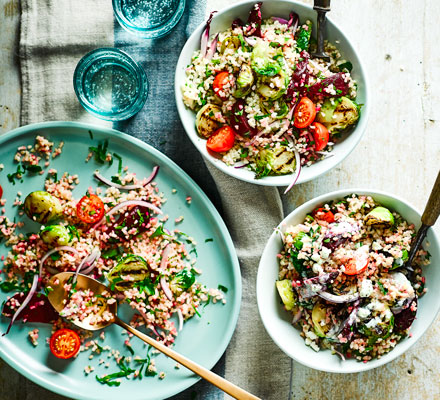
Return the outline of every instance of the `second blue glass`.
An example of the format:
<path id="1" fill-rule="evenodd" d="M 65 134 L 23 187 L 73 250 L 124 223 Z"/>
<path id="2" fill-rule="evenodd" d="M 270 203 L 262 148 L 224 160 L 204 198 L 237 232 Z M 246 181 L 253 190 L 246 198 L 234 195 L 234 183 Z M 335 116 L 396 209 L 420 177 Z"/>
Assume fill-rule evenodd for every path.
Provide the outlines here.
<path id="1" fill-rule="evenodd" d="M 185 0 L 112 0 L 113 7 L 116 18 L 122 27 L 128 31 L 144 38 L 158 38 L 164 36 L 170 32 L 179 21 L 183 14 L 185 7 Z"/>

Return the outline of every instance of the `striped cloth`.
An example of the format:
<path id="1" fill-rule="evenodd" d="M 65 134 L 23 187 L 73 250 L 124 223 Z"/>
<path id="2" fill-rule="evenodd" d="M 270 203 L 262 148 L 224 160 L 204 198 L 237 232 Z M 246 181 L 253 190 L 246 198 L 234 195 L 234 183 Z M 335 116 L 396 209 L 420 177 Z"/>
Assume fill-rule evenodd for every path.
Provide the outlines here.
<path id="1" fill-rule="evenodd" d="M 273 228 L 282 218 L 282 205 L 277 189 L 251 185 L 236 180 L 205 164 L 185 134 L 177 113 L 174 98 L 174 71 L 178 56 L 187 38 L 199 23 L 203 21 L 207 12 L 205 0 L 187 0 L 187 8 L 181 21 L 171 34 L 164 38 L 156 40 L 140 39 L 124 31 L 115 20 L 109 0 L 22 0 L 20 50 L 22 81 L 22 101 L 21 124 L 52 120 L 76 120 L 109 126 L 112 125 L 97 119 L 85 112 L 78 103 L 72 87 L 72 75 L 77 62 L 86 52 L 99 47 L 116 47 L 126 51 L 142 65 L 147 73 L 150 85 L 149 97 L 144 108 L 133 119 L 113 124 L 115 128 L 141 139 L 163 152 L 180 165 L 201 187 L 221 212 L 229 229 L 239 256 L 243 281 L 243 295 L 241 312 L 237 328 L 229 347 L 215 367 L 214 371 L 263 399 L 283 400 L 289 398 L 292 361 L 276 347 L 266 333 L 258 315 L 255 288 L 258 263 L 264 245 Z M 205 382 L 200 382 L 172 399 L 200 399 L 220 400 L 229 397 Z M 208 1 L 219 10 L 233 1 L 227 0 Z M 47 399 L 60 398 L 49 393 Z"/>

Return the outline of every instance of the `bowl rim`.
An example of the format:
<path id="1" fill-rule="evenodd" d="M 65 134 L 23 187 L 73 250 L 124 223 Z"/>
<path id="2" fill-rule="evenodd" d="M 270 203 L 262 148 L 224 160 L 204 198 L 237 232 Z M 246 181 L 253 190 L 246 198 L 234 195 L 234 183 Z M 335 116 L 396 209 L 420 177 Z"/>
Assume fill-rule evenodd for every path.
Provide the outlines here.
<path id="1" fill-rule="evenodd" d="M 440 301 L 437 308 L 431 316 L 429 320 L 422 329 L 419 335 L 412 340 L 405 343 L 403 347 L 398 343 L 394 349 L 379 359 L 374 359 L 366 363 L 358 362 L 351 367 L 350 370 L 341 370 L 329 367 L 323 364 L 319 365 L 309 361 L 306 357 L 300 357 L 293 351 L 289 351 L 273 332 L 273 329 L 267 319 L 267 314 L 273 311 L 268 309 L 263 301 L 261 294 L 265 286 L 262 275 L 264 269 L 270 268 L 269 264 L 264 264 L 264 260 L 270 251 L 269 246 L 278 235 L 277 231 L 287 224 L 292 218 L 313 208 L 312 205 L 321 204 L 331 200 L 338 199 L 351 194 L 366 195 L 373 197 L 378 196 L 386 197 L 393 201 L 396 201 L 406 207 L 420 218 L 422 214 L 413 204 L 398 196 L 385 191 L 362 187 L 353 187 L 355 188 L 342 189 L 322 194 L 307 201 L 287 215 L 276 227 L 266 243 L 259 263 L 256 284 L 256 290 L 257 304 L 260 317 L 267 333 L 278 347 L 287 355 L 294 360 L 307 367 L 324 372 L 339 373 L 355 373 L 367 371 L 384 365 L 394 360 L 407 351 L 422 337 L 435 321 L 440 312 Z M 433 239 L 440 250 L 440 242 L 439 235 L 434 225 L 431 229 Z M 298 330 L 292 327 L 293 330 L 299 334 Z M 420 221 L 415 221 L 416 226 Z M 328 355 L 334 357 L 330 352 Z"/>
<path id="2" fill-rule="evenodd" d="M 197 144 L 198 135 L 192 132 L 191 128 L 184 123 L 182 116 L 187 108 L 183 103 L 181 89 L 182 82 L 178 80 L 181 70 L 185 68 L 184 58 L 189 51 L 190 44 L 200 37 L 205 27 L 206 22 L 204 20 L 188 38 L 180 53 L 176 67 L 174 80 L 176 105 L 179 117 L 182 124 L 187 135 L 205 160 L 218 169 L 228 175 L 242 181 L 262 186 L 288 186 L 291 182 L 294 174 L 274 176 L 269 176 L 262 179 L 256 179 L 236 173 L 237 169 L 233 166 L 229 166 L 213 156 L 207 151 L 201 151 Z M 358 145 L 365 133 L 370 115 L 370 109 L 371 97 L 370 82 L 366 67 L 359 52 L 345 33 L 340 27 L 331 17 L 327 17 L 327 20 L 342 37 L 356 56 L 359 62 L 357 67 L 359 75 L 362 79 L 364 84 L 364 95 L 365 99 L 360 120 L 349 136 L 354 136 L 352 145 L 341 155 L 332 157 L 336 162 L 332 161 L 328 168 L 323 168 L 310 176 L 304 177 L 304 173 L 299 175 L 296 185 L 313 180 L 335 168 L 344 160 L 349 156 Z M 257 1 L 253 0 L 247 0 L 233 4 L 218 11 L 213 17 L 213 21 L 219 17 L 229 12 L 238 7 L 249 5 L 249 9 Z M 265 3 L 281 3 L 290 4 L 294 7 L 302 8 L 313 10 L 312 6 L 300 2 L 296 0 L 277 0 L 267 1 Z"/>

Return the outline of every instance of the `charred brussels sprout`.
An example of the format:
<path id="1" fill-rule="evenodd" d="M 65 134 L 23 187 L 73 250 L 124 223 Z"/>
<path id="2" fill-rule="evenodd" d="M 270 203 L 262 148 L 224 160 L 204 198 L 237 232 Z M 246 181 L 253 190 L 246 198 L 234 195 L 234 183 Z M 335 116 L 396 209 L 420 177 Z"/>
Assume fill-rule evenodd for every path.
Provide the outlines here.
<path id="1" fill-rule="evenodd" d="M 196 116 L 196 128 L 199 135 L 205 138 L 209 138 L 221 125 L 221 120 L 217 117 L 221 112 L 221 108 L 216 105 L 212 104 L 207 104 L 199 110 Z"/>
<path id="2" fill-rule="evenodd" d="M 257 85 L 257 91 L 262 98 L 268 101 L 273 101 L 278 99 L 286 92 L 288 84 L 288 80 L 284 70 L 280 70 L 280 71 L 276 76 L 272 77 L 262 77 Z"/>
<path id="3" fill-rule="evenodd" d="M 108 274 L 107 277 L 111 285 L 111 287 L 119 291 L 123 291 L 139 285 L 147 279 L 149 279 L 150 271 L 148 264 L 142 257 L 131 254 L 122 259 Z"/>
<path id="4" fill-rule="evenodd" d="M 292 310 L 295 304 L 295 301 L 293 292 L 292 287 L 292 283 L 290 280 L 286 279 L 281 281 L 276 281 L 276 287 L 280 297 L 285 307 L 288 311 Z"/>
<path id="5" fill-rule="evenodd" d="M 195 275 L 190 271 L 186 269 L 184 269 L 176 274 L 170 282 L 169 285 L 171 289 L 174 293 L 179 295 L 181 293 L 185 290 L 189 289 L 195 282 Z"/>
<path id="6" fill-rule="evenodd" d="M 320 111 L 317 113 L 316 120 L 326 126 L 330 133 L 335 133 L 343 130 L 356 123 L 359 118 L 359 106 L 353 101 L 346 97 L 342 97 L 338 99 L 327 99 L 323 104 Z"/>
<path id="7" fill-rule="evenodd" d="M 288 150 L 283 145 L 275 149 L 264 149 L 260 151 L 257 157 L 256 162 L 256 178 L 259 179 L 269 175 L 276 175 L 294 173 L 296 164 L 295 160 L 295 156 L 293 152 Z"/>
<path id="8" fill-rule="evenodd" d="M 239 98 L 245 97 L 251 90 L 254 82 L 254 75 L 251 67 L 247 64 L 243 64 L 240 69 L 239 75 L 236 80 L 236 88 L 233 94 L 234 97 Z"/>
<path id="9" fill-rule="evenodd" d="M 392 213 L 387 208 L 383 207 L 376 207 L 370 212 L 366 215 L 365 219 L 366 225 L 382 226 L 383 227 L 390 227 L 394 225 L 394 217 Z"/>
<path id="10" fill-rule="evenodd" d="M 40 230 L 40 236 L 44 243 L 51 247 L 64 246 L 68 245 L 72 239 L 72 235 L 68 228 L 62 225 L 50 225 Z"/>
<path id="11" fill-rule="evenodd" d="M 228 49 L 236 50 L 241 46 L 241 42 L 239 38 L 236 36 L 227 36 L 222 42 L 220 52 L 223 53 Z"/>
<path id="12" fill-rule="evenodd" d="M 45 191 L 34 191 L 27 196 L 24 203 L 24 210 L 27 216 L 31 219 L 35 221 L 40 223 L 45 224 L 54 220 L 58 218 L 62 215 L 62 207 L 60 201 L 56 197 Z"/>

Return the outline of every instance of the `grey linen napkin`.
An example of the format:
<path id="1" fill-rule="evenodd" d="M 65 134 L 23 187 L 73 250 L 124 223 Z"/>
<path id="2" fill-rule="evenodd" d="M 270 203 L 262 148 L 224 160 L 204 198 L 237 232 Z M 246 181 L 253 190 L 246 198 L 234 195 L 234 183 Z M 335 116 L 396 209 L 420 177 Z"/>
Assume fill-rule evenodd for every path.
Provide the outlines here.
<path id="1" fill-rule="evenodd" d="M 187 37 L 206 14 L 205 1 L 190 1 L 186 13 L 177 27 L 168 37 L 147 43 L 123 31 L 114 21 L 110 0 L 25 0 L 21 2 L 22 10 L 20 48 L 22 83 L 22 104 L 21 125 L 40 121 L 55 120 L 77 120 L 110 125 L 87 114 L 80 106 L 73 91 L 72 82 L 73 71 L 78 61 L 86 52 L 99 47 L 119 47 L 129 52 L 145 69 L 150 79 L 150 94 L 145 107 L 135 118 L 114 126 L 145 141 L 167 154 L 186 170 L 204 190 L 222 213 L 233 239 L 240 261 L 243 283 L 243 299 L 238 325 L 230 345 L 215 370 L 226 378 L 264 399 L 287 399 L 289 395 L 290 359 L 281 352 L 267 335 L 258 315 L 256 296 L 256 277 L 259 259 L 265 243 L 273 229 L 282 220 L 282 205 L 277 189 L 252 185 L 231 178 L 209 165 L 205 166 L 199 155 L 186 137 L 177 115 L 172 94 L 175 61 Z M 175 399 L 190 399 L 196 391 L 198 399 L 221 399 L 224 394 L 201 382 L 180 395 Z M 229 4 L 229 0 L 216 1 L 217 10 Z"/>

